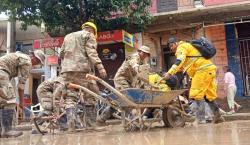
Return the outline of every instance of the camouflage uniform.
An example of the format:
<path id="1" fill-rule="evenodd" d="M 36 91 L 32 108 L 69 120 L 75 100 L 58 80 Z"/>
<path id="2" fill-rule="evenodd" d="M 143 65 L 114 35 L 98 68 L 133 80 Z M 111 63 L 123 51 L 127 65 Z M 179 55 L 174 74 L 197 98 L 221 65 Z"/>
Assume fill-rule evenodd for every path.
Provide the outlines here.
<path id="1" fill-rule="evenodd" d="M 137 76 L 140 72 L 141 74 L 140 67 L 141 66 L 146 64 L 140 59 L 140 58 L 138 54 L 135 54 L 125 60 L 122 65 L 118 70 L 114 78 L 114 84 L 116 89 L 120 90 L 128 88 L 142 88 L 144 84 L 144 83 L 137 78 Z"/>
<path id="2" fill-rule="evenodd" d="M 15 53 L 10 53 L 0 57 L 0 137 L 16 137 L 22 135 L 22 132 L 16 131 L 12 131 L 12 123 L 14 114 L 14 110 L 15 104 L 8 104 L 6 101 L 13 99 L 16 97 L 14 89 L 10 82 L 11 79 L 18 76 L 19 80 L 18 88 L 23 90 L 25 85 L 25 83 L 30 73 L 30 72 L 32 65 L 30 57 L 28 55 L 20 53 L 21 52 L 17 52 Z"/>
<path id="3" fill-rule="evenodd" d="M 80 31 L 79 31 L 71 33 L 65 36 L 64 41 L 60 55 L 62 59 L 61 68 L 61 75 L 65 80 L 66 81 L 78 84 L 84 86 L 86 86 L 89 82 L 86 81 L 85 77 L 87 73 L 93 73 L 93 65 L 95 65 L 98 70 L 100 70 L 104 68 L 96 50 L 97 46 L 97 43 L 94 35 L 84 30 Z M 90 82 L 93 83 L 95 82 Z"/>
<path id="4" fill-rule="evenodd" d="M 53 105 L 53 99 L 55 99 L 59 100 L 63 95 L 65 92 L 65 86 L 63 80 L 63 78 L 59 77 L 58 77 L 54 79 L 50 79 L 41 83 L 38 87 L 37 90 L 37 94 L 39 101 L 41 104 L 44 110 L 47 111 L 51 112 L 54 106 Z"/>
<path id="5" fill-rule="evenodd" d="M 97 44 L 95 36 L 91 33 L 84 30 L 79 31 L 75 32 L 69 34 L 65 36 L 64 41 L 60 55 L 62 59 L 61 67 L 61 77 L 63 77 L 66 82 L 69 82 L 77 84 L 88 88 L 94 91 L 94 92 L 98 92 L 96 82 L 92 81 L 87 81 L 85 77 L 87 73 L 93 73 L 93 66 L 94 66 L 99 70 L 103 69 L 104 68 L 101 60 L 98 56 L 98 54 L 96 50 L 97 48 Z M 70 95 L 67 95 L 66 102 L 67 105 L 66 108 L 72 108 L 72 104 L 75 104 L 76 101 L 75 98 Z M 94 107 L 91 101 L 89 100 L 93 100 L 93 97 L 88 97 L 87 93 L 86 95 L 85 93 L 84 98 L 90 108 L 92 109 L 88 109 L 94 111 Z M 87 114 L 90 113 L 90 114 L 93 112 L 86 112 Z M 87 116 L 91 116 L 93 115 L 89 115 Z M 93 117 L 92 120 L 94 120 Z"/>
<path id="6" fill-rule="evenodd" d="M 15 77 L 18 77 L 19 79 L 18 88 L 23 89 L 24 89 L 25 83 L 30 73 L 30 72 L 32 65 L 30 57 L 28 55 L 18 52 L 14 53 L 10 53 L 5 55 L 0 58 L 0 103 L 2 99 L 3 100 L 8 100 L 12 99 L 16 97 L 15 94 L 13 87 L 10 82 L 11 79 Z M 1 102 L 0 104 L 1 106 Z"/>

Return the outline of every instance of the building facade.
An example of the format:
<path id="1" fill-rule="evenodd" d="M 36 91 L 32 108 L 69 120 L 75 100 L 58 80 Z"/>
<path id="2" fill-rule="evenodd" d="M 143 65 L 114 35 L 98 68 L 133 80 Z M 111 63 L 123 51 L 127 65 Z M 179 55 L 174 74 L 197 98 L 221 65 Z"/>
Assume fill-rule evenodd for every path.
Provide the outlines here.
<path id="1" fill-rule="evenodd" d="M 167 43 L 169 37 L 175 36 L 184 41 L 204 36 L 210 39 L 215 45 L 217 50 L 217 54 L 212 60 L 218 67 L 217 75 L 218 85 L 218 97 L 225 97 L 224 86 L 224 77 L 223 66 L 229 66 L 236 77 L 236 81 L 238 89 L 237 96 L 250 96 L 249 88 L 250 78 L 250 65 L 249 61 L 250 53 L 250 44 L 249 40 L 250 24 L 248 20 L 250 16 L 250 0 L 152 0 L 151 14 L 156 18 L 148 27 L 142 35 L 142 43 L 148 45 L 153 49 L 152 56 L 157 62 L 156 68 L 159 70 L 167 71 L 174 61 L 174 54 L 170 52 Z"/>

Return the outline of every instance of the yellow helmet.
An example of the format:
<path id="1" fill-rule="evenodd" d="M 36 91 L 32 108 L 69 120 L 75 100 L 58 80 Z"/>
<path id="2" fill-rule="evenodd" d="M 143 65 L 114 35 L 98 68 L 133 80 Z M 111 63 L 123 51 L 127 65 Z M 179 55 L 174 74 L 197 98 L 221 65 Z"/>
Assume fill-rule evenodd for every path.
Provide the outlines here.
<path id="1" fill-rule="evenodd" d="M 86 23 L 82 24 L 81 28 L 83 29 L 87 26 L 92 27 L 94 29 L 95 33 L 96 34 L 94 34 L 96 38 L 97 36 L 97 28 L 95 24 L 91 22 L 84 22 Z"/>

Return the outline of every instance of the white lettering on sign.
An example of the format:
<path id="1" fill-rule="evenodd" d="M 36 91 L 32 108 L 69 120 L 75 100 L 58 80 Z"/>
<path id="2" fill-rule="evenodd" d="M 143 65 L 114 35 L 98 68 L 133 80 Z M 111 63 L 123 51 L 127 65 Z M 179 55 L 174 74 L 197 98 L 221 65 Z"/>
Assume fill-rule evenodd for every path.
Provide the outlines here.
<path id="1" fill-rule="evenodd" d="M 114 34 L 109 33 L 107 34 L 101 34 L 99 37 L 99 39 L 103 40 L 112 39 L 114 36 Z"/>

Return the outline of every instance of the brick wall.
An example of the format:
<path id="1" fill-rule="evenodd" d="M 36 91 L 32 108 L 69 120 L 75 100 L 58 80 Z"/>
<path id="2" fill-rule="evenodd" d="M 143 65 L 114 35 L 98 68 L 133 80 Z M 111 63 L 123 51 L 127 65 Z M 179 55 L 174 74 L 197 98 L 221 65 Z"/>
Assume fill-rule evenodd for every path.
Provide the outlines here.
<path id="1" fill-rule="evenodd" d="M 223 98 L 221 97 L 225 97 L 224 87 L 224 83 L 223 79 L 224 77 L 223 66 L 228 65 L 227 52 L 225 37 L 225 29 L 223 25 L 221 26 L 211 27 L 205 28 L 205 34 L 214 44 L 217 49 L 217 53 L 215 57 L 212 60 L 216 65 L 218 69 L 217 73 L 218 87 L 218 97 Z M 160 42 L 156 40 L 162 38 L 162 45 L 166 45 L 170 36 L 175 36 L 181 40 L 190 40 L 194 37 L 197 38 L 203 35 L 203 29 L 199 29 L 194 32 L 193 29 L 186 29 L 184 30 L 176 30 L 162 32 L 154 35 L 150 34 L 143 35 L 143 44 L 150 46 L 153 51 L 152 54 L 154 56 L 158 56 L 159 58 L 161 62 L 162 60 L 162 66 L 160 67 L 164 67 L 163 58 L 160 59 L 160 57 L 163 57 L 163 55 L 159 45 Z"/>
<path id="2" fill-rule="evenodd" d="M 211 27 L 209 27 L 205 29 L 205 33 L 206 37 L 210 39 L 213 43 L 217 49 L 217 51 L 216 55 L 213 59 L 212 61 L 216 64 L 217 68 L 217 72 L 218 90 L 218 97 L 221 98 L 225 97 L 224 86 L 224 77 L 223 66 L 229 65 L 228 64 L 227 52 L 226 43 L 225 32 L 225 28 L 222 24 L 221 26 Z"/>
<path id="3" fill-rule="evenodd" d="M 142 36 L 142 45 L 145 45 L 150 47 L 151 56 L 150 57 L 158 58 L 157 59 L 157 66 L 154 67 L 155 71 L 161 70 L 162 64 L 162 53 L 160 45 L 160 40 L 158 35 L 146 33 L 143 33 Z"/>

